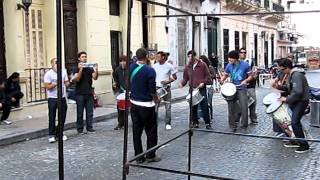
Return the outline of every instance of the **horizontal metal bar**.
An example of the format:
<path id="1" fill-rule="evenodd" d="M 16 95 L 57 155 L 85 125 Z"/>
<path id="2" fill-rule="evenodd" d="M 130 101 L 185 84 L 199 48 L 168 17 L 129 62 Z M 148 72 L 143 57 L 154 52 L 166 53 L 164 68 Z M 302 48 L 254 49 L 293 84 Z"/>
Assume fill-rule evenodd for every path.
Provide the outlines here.
<path id="1" fill-rule="evenodd" d="M 128 161 L 131 162 L 132 162 L 152 151 L 156 150 L 165 145 L 175 140 L 188 133 L 191 130 L 188 130 L 175 137 L 159 145 L 155 146 L 140 154 L 135 156 L 136 157 L 132 157 L 134 158 Z"/>
<path id="2" fill-rule="evenodd" d="M 147 0 L 136 0 L 139 1 L 151 4 L 165 7 L 169 9 L 170 9 L 186 14 L 190 16 L 191 15 L 193 15 L 193 13 L 177 8 L 169 5 L 153 1 Z"/>
<path id="3" fill-rule="evenodd" d="M 310 10 L 306 11 L 285 11 L 281 12 L 277 11 L 271 12 L 261 12 L 243 13 L 226 13 L 208 14 L 209 13 L 201 14 L 203 13 L 197 14 L 192 14 L 192 16 L 206 16 L 215 17 L 220 16 L 218 17 L 225 16 L 245 16 L 262 15 L 272 15 L 279 14 L 277 15 L 286 14 L 290 14 L 315 13 L 320 13 L 320 10 Z M 176 17 L 186 17 L 191 16 L 186 14 L 182 14 L 180 15 L 148 15 L 144 17 L 149 18 L 159 18 Z"/>
<path id="4" fill-rule="evenodd" d="M 268 139 L 272 139 L 287 140 L 303 140 L 311 142 L 320 142 L 320 139 L 310 139 L 298 138 L 282 137 L 269 136 L 263 135 L 246 134 L 242 133 L 237 133 L 229 132 L 219 131 L 203 129 L 193 128 L 194 131 L 199 131 L 213 133 L 221 134 L 232 135 L 239 136 L 252 137 Z"/>
<path id="5" fill-rule="evenodd" d="M 222 177 L 213 175 L 209 175 L 197 173 L 187 171 L 183 171 L 168 169 L 157 167 L 152 166 L 148 166 L 140 164 L 129 163 L 128 165 L 130 166 L 143 168 L 148 169 L 156 170 L 161 171 L 172 173 L 184 175 L 189 175 L 199 177 L 214 179 L 218 179 L 233 180 L 232 178 Z"/>

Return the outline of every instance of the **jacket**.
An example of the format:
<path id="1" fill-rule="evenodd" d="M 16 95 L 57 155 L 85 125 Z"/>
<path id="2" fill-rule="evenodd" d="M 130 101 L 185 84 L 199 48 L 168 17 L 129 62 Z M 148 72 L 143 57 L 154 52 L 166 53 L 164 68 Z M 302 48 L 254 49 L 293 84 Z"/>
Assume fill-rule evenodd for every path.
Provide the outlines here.
<path id="1" fill-rule="evenodd" d="M 189 80 L 189 85 L 191 84 L 193 88 L 194 88 L 198 87 L 200 83 L 208 84 L 212 84 L 212 81 L 211 76 L 209 70 L 207 66 L 204 62 L 200 61 L 199 60 L 193 71 L 193 82 L 190 82 L 191 78 L 191 73 L 193 66 L 194 65 L 189 63 L 186 67 L 185 67 L 183 75 L 183 79 L 181 83 L 184 87 L 186 85 Z"/>
<path id="2" fill-rule="evenodd" d="M 286 87 L 288 91 L 289 94 L 287 98 L 287 103 L 292 105 L 293 104 L 297 103 L 299 101 L 307 101 L 310 99 L 309 88 L 308 82 L 305 76 L 305 73 L 303 69 L 299 68 L 293 68 L 290 73 L 288 80 L 287 86 Z"/>

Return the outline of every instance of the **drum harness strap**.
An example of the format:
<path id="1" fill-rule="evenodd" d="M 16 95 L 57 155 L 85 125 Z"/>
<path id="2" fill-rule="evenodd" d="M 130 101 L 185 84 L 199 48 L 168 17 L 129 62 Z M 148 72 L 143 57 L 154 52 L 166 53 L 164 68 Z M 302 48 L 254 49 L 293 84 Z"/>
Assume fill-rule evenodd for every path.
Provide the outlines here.
<path id="1" fill-rule="evenodd" d="M 231 75 L 231 82 L 234 82 L 236 74 L 239 68 L 240 64 L 240 61 L 239 64 L 233 65 L 233 67 Z"/>
<path id="2" fill-rule="evenodd" d="M 141 69 L 145 64 L 142 64 L 140 65 L 134 69 L 130 77 L 131 82 L 132 81 L 134 77 Z"/>

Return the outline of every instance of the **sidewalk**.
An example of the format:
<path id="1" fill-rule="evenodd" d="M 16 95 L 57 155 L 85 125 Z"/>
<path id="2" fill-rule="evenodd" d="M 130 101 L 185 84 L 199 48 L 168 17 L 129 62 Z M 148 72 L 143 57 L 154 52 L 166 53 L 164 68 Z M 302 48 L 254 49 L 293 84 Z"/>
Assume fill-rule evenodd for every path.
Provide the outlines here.
<path id="1" fill-rule="evenodd" d="M 47 136 L 48 132 L 48 113 L 47 102 L 39 105 L 26 106 L 22 110 L 14 111 L 10 114 L 9 120 L 13 121 L 11 125 L 0 125 L 0 146 L 14 143 L 37 138 L 40 137 Z M 98 122 L 108 120 L 117 117 L 116 100 L 112 93 L 107 93 L 99 96 L 105 104 L 101 107 L 95 109 L 94 114 L 94 122 Z M 68 104 L 68 109 L 66 121 L 65 126 L 65 130 L 72 129 L 76 127 L 76 104 Z M 172 102 L 180 100 L 185 99 L 188 91 L 187 87 L 180 89 L 173 86 L 172 93 Z"/>

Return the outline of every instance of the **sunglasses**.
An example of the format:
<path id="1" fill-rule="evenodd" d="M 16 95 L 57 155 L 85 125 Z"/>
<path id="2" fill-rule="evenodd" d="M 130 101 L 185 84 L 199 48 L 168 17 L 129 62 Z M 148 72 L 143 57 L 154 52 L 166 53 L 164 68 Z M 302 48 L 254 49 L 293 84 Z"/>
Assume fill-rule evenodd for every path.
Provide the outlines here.
<path id="1" fill-rule="evenodd" d="M 246 54 L 246 52 L 239 52 L 242 54 Z"/>

